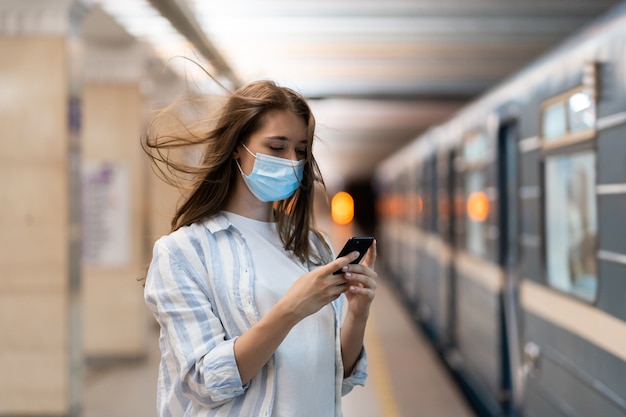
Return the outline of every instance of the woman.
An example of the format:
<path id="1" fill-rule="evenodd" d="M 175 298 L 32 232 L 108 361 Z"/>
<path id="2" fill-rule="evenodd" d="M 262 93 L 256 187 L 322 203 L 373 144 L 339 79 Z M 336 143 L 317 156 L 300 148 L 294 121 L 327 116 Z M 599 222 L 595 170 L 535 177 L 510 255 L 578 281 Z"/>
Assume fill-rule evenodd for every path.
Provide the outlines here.
<path id="1" fill-rule="evenodd" d="M 362 265 L 348 264 L 357 257 L 355 253 L 334 260 L 329 244 L 312 225 L 314 184 L 323 182 L 312 152 L 315 122 L 307 103 L 296 93 L 267 80 L 246 85 L 229 95 L 214 129 L 192 141 L 148 137 L 148 147 L 155 151 L 154 160 L 169 164 L 169 169 L 196 175 L 197 180 L 172 220 L 173 232 L 156 242 L 145 285 L 145 299 L 161 327 L 160 346 L 162 355 L 158 384 L 158 416 L 341 416 L 341 399 L 355 384 L 364 385 L 366 365 L 363 338 L 370 306 L 375 294 L 375 243 L 368 252 Z M 199 143 L 206 147 L 201 166 L 195 168 L 173 163 L 162 157 L 162 149 Z M 345 320 L 341 321 L 343 295 L 348 303 Z M 332 275 L 339 268 L 344 274 Z"/>

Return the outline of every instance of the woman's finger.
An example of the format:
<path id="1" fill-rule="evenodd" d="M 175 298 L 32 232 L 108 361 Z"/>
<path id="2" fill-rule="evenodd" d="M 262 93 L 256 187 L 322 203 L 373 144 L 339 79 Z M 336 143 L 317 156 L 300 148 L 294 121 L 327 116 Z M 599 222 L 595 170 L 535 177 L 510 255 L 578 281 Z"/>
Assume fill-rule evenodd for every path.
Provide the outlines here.
<path id="1" fill-rule="evenodd" d="M 372 244 L 366 253 L 363 264 L 373 269 L 377 255 L 377 243 L 375 239 L 372 243 Z"/>
<path id="2" fill-rule="evenodd" d="M 337 271 L 341 272 L 344 267 L 348 265 L 353 261 L 358 258 L 359 252 L 355 251 L 345 256 L 340 257 L 325 265 L 318 268 L 318 271 L 324 275 L 329 275 L 334 273 Z"/>

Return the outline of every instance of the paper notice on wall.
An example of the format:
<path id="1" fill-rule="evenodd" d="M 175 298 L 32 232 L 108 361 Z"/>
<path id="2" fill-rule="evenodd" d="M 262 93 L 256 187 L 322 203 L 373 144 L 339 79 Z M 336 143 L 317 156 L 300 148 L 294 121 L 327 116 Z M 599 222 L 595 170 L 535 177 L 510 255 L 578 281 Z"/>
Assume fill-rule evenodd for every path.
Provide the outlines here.
<path id="1" fill-rule="evenodd" d="M 129 232 L 130 204 L 129 168 L 127 164 L 122 162 L 86 161 L 83 165 L 83 197 L 83 261 L 86 265 L 106 267 L 118 267 L 128 265 L 130 257 L 130 236 Z"/>

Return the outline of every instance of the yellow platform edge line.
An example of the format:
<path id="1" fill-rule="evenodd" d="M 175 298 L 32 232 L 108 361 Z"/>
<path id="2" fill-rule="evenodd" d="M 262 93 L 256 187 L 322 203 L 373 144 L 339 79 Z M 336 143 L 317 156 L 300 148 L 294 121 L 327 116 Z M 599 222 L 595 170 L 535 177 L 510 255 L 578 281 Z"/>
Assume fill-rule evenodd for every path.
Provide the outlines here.
<path id="1" fill-rule="evenodd" d="M 400 417 L 393 392 L 393 388 L 389 376 L 387 364 L 383 354 L 378 334 L 374 320 L 369 320 L 367 330 L 365 336 L 365 341 L 367 352 L 369 373 L 371 382 L 374 384 L 374 389 L 378 399 L 381 415 L 385 417 Z"/>

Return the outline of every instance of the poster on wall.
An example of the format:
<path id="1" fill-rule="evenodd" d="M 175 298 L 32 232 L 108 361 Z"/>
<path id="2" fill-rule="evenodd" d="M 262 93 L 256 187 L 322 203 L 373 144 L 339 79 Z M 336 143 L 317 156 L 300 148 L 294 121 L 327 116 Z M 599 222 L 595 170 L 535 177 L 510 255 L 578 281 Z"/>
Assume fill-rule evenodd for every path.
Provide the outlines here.
<path id="1" fill-rule="evenodd" d="M 129 263 L 130 238 L 129 231 L 130 204 L 129 169 L 128 164 L 121 162 L 97 161 L 85 161 L 82 168 L 83 188 L 82 192 L 83 208 L 83 261 L 85 265 L 104 267 L 122 267 Z"/>

